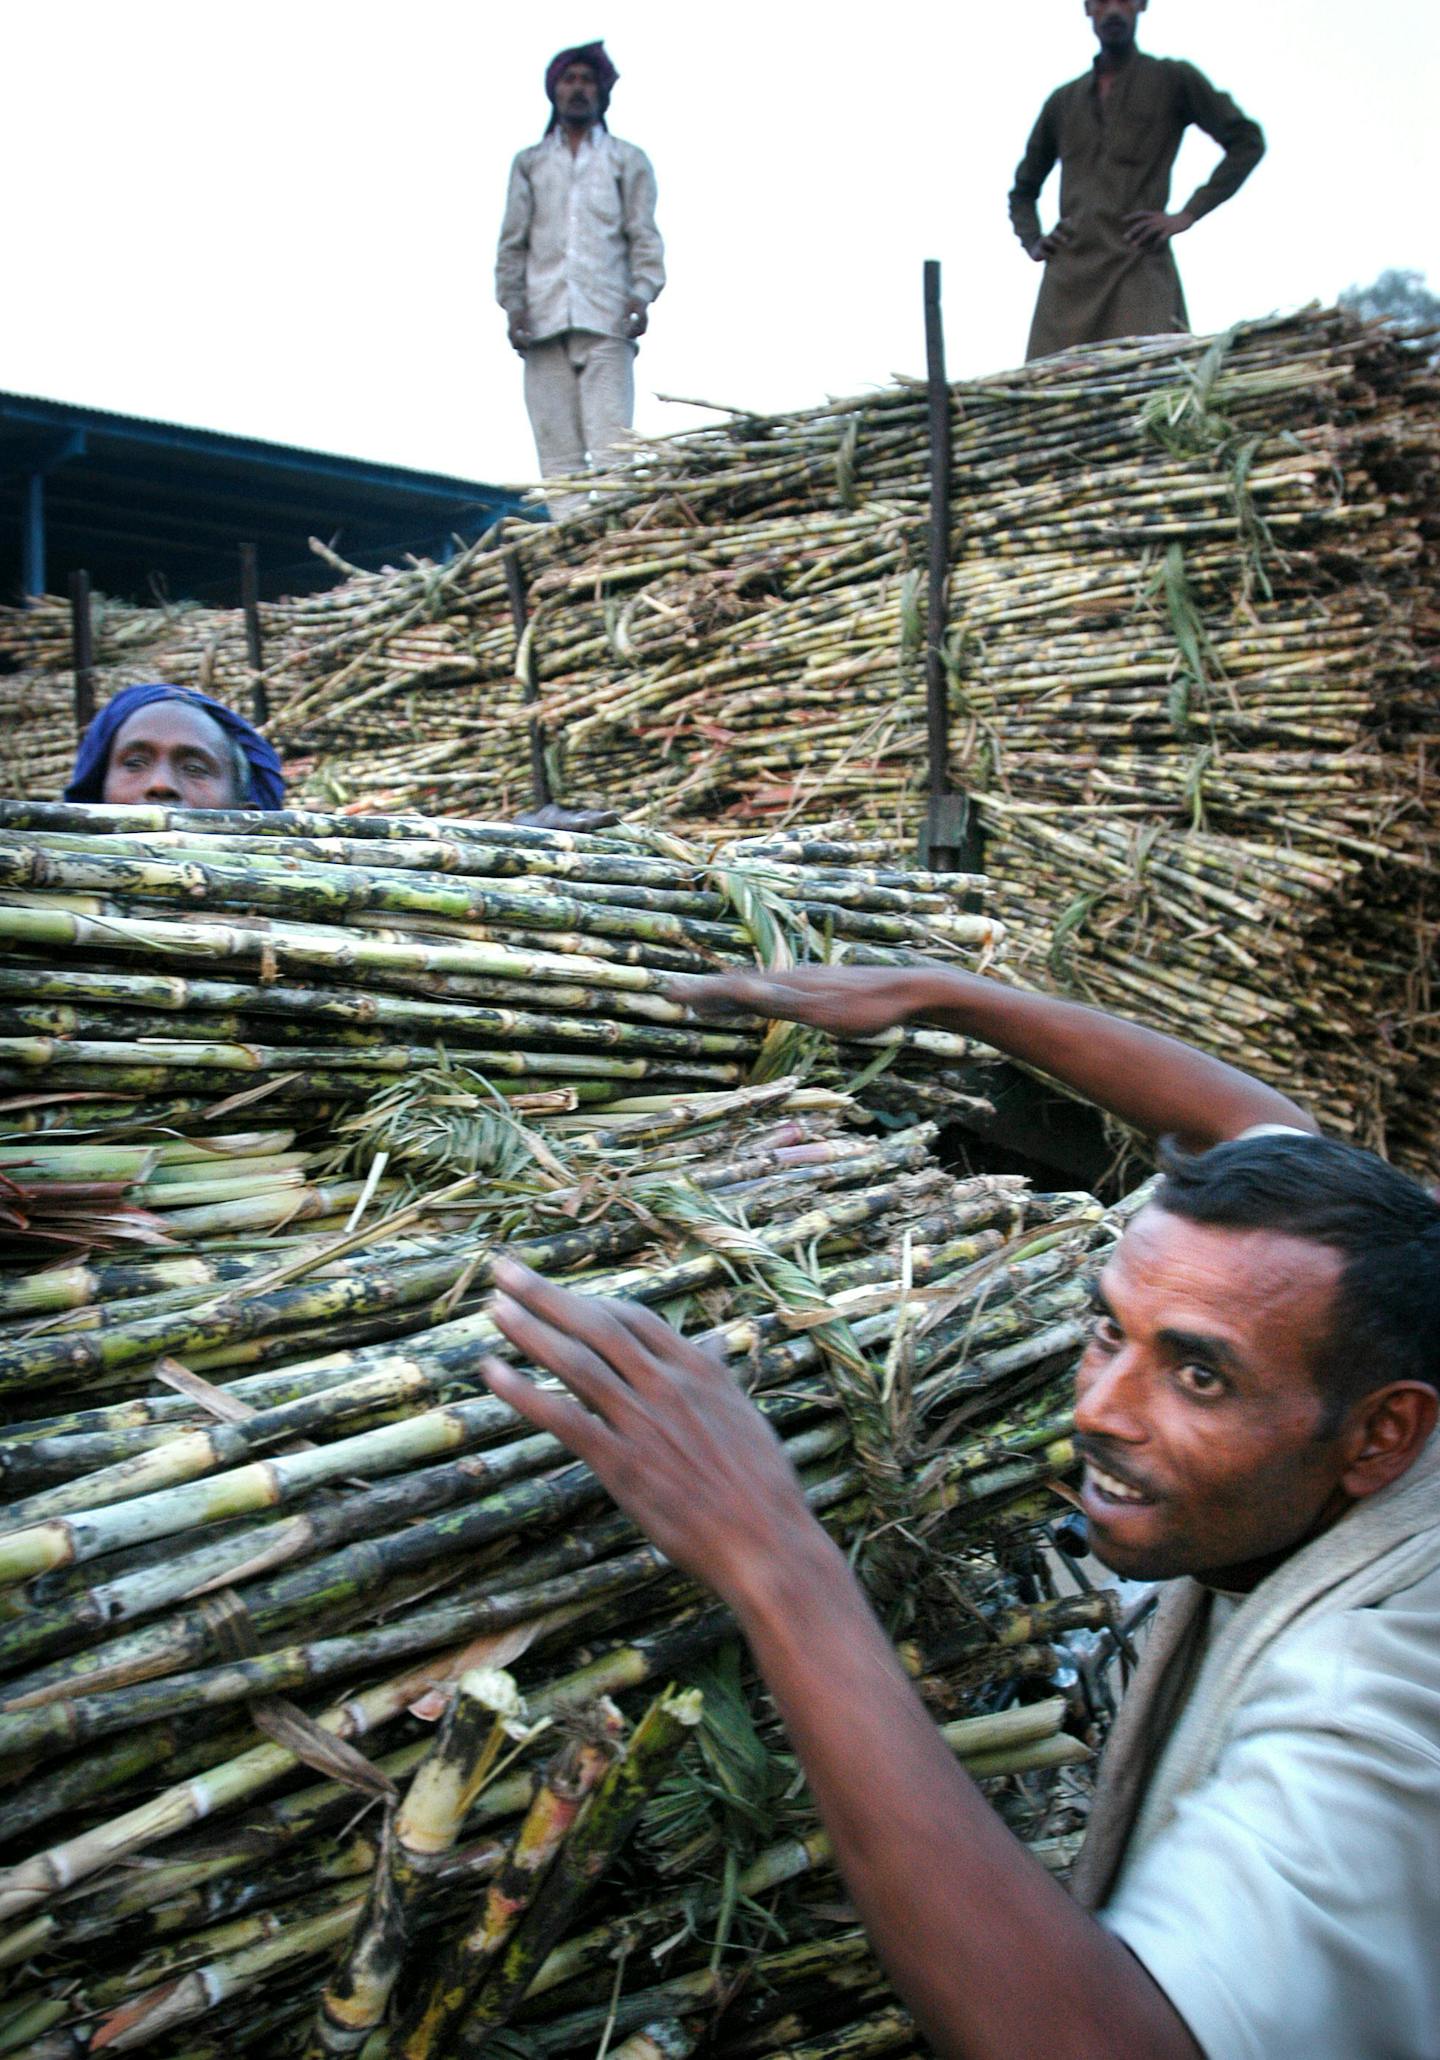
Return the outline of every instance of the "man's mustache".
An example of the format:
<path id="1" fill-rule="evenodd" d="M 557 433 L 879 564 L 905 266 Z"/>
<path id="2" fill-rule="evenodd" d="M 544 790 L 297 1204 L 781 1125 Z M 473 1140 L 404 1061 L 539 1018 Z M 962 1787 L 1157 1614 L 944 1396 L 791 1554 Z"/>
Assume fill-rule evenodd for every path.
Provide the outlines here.
<path id="1" fill-rule="evenodd" d="M 1112 1457 L 1104 1439 L 1086 1434 L 1075 1434 L 1071 1442 L 1079 1455 L 1136 1492 L 1154 1498 L 1155 1492 L 1153 1485 L 1134 1471 L 1123 1459 L 1118 1462 Z"/>

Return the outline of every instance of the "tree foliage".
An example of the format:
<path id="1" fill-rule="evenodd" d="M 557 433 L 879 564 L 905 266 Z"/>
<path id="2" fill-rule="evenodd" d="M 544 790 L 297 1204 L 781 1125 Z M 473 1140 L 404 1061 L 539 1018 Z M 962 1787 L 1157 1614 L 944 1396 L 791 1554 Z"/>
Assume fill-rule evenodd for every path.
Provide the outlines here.
<path id="1" fill-rule="evenodd" d="M 1339 295 L 1339 305 L 1368 320 L 1383 320 L 1402 327 L 1440 326 L 1440 296 L 1428 289 L 1425 273 L 1413 269 L 1387 268 L 1368 286 L 1351 286 Z"/>

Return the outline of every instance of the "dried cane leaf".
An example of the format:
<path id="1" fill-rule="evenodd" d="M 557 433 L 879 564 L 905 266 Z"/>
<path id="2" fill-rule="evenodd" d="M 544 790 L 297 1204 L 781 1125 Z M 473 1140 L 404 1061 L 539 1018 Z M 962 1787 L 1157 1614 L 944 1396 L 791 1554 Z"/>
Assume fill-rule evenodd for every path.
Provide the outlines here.
<path id="1" fill-rule="evenodd" d="M 323 1728 L 296 1705 L 281 1698 L 265 1698 L 248 1706 L 257 1729 L 315 1771 L 367 1795 L 391 1802 L 399 1798 L 394 1783 L 348 1742 Z"/>

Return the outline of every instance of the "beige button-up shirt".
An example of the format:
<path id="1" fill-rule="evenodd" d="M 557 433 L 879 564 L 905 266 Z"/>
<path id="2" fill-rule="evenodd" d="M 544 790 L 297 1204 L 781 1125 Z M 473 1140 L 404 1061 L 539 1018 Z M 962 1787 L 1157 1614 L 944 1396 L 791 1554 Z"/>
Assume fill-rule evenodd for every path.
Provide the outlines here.
<path id="1" fill-rule="evenodd" d="M 1435 2060 L 1440 2051 L 1440 1866 L 1440 1571 L 1433 1571 L 1381 1602 L 1335 1611 L 1293 1628 L 1254 1664 L 1210 1778 L 1181 1798 L 1170 1821 L 1124 1870 L 1098 1917 L 1146 1966 L 1209 2060 Z M 1210 1652 L 1238 1613 L 1237 1603 L 1216 1598 Z M 1203 1698 L 1207 1676 L 1203 1666 L 1194 1693 Z"/>
<path id="2" fill-rule="evenodd" d="M 538 342 L 573 329 L 626 338 L 625 306 L 633 299 L 648 306 L 664 288 L 663 243 L 655 223 L 656 183 L 651 165 L 642 150 L 611 135 L 597 124 L 588 130 L 577 151 L 571 151 L 559 126 L 539 143 L 519 152 L 513 162 L 496 263 L 496 297 L 509 316 L 525 314 L 532 337 Z"/>

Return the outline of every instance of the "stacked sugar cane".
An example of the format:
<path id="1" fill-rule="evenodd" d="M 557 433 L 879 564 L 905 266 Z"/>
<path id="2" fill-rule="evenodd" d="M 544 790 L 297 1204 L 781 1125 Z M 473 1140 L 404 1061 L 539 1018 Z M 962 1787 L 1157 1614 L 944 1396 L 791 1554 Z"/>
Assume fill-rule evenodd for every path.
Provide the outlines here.
<path id="1" fill-rule="evenodd" d="M 210 817 L 24 806 L 4 821 L 4 1162 L 35 1183 L 65 1155 L 152 1212 L 167 1242 L 102 1241 L 36 1270 L 33 1248 L 0 1247 L 0 1383 L 6 1406 L 0 1550 L 0 2053 L 296 2054 L 653 2053 L 908 2052 L 916 2037 L 844 1909 L 804 1787 L 722 1609 L 671 1570 L 569 1457 L 488 1394 L 476 1362 L 504 1345 L 485 1314 L 492 1252 L 503 1243 L 578 1290 L 638 1298 L 722 1354 L 772 1419 L 822 1520 L 846 1542 L 948 1739 L 1022 1836 L 1057 1865 L 1074 1849 L 1077 1708 L 1052 1688 L 1063 1635 L 1107 1630 L 1108 1598 L 1054 1591 L 1040 1544 L 1069 1464 L 1069 1372 L 1085 1328 L 1088 1276 L 1117 1227 L 1089 1196 L 1037 1196 L 1018 1177 L 957 1178 L 937 1163 L 925 1089 L 943 1106 L 968 1055 L 939 1032 L 860 1052 L 692 1025 L 662 988 L 668 969 L 818 947 L 883 957 L 923 949 L 979 962 L 997 937 L 960 902 L 984 885 L 907 879 L 815 843 L 706 862 L 670 837 L 576 836 L 457 822 Z M 567 1060 L 614 1055 L 642 1071 L 567 1070 Z M 862 1120 L 888 1084 L 889 1129 Z M 198 1180 L 224 1192 L 166 1208 Z"/>
<path id="2" fill-rule="evenodd" d="M 1425 878 L 1437 837 L 1432 758 L 1440 392 L 1434 368 L 1390 332 L 1317 310 L 1209 340 L 1171 337 L 1099 346 L 954 388 L 949 635 L 953 779 L 978 797 L 995 873 L 1014 894 L 1011 961 L 1018 973 L 1199 1036 L 1312 1103 L 1326 1122 L 1423 1171 L 1440 1147 L 1425 1071 L 1429 941 Z M 539 714 L 559 795 L 744 832 L 850 816 L 911 849 L 924 793 L 923 586 L 928 506 L 924 392 L 904 385 L 789 417 L 729 416 L 721 427 L 651 443 L 599 490 L 595 514 L 541 530 L 514 523 L 448 564 L 359 579 L 266 613 L 267 669 L 275 731 L 311 797 L 336 806 L 498 814 L 529 800 L 529 721 Z M 238 617 L 179 616 L 141 652 L 122 610 L 100 637 L 113 681 L 158 668 L 245 699 L 249 686 Z M 0 631 L 28 671 L 11 686 L 36 694 L 65 654 L 55 606 Z M 514 621 L 504 557 L 517 559 L 529 597 L 523 635 Z"/>
<path id="3" fill-rule="evenodd" d="M 5 611 L 0 641 L 0 790 L 9 795 L 58 795 L 66 782 L 75 756 L 72 621 L 69 601 L 50 596 L 37 598 L 20 611 Z M 250 687 L 243 618 L 237 610 L 206 609 L 191 603 L 141 606 L 96 595 L 92 603 L 92 629 L 96 655 L 95 692 L 98 706 L 123 687 L 148 680 L 178 680 L 246 709 Z"/>
<path id="4" fill-rule="evenodd" d="M 748 844 L 738 861 L 653 831 L 584 836 L 496 824 L 236 811 L 232 814 L 2 803 L 0 858 L 0 1089 L 173 1097 L 177 1116 L 263 1084 L 268 1115 L 310 1105 L 318 1094 L 342 1104 L 434 1063 L 437 1042 L 526 1108 L 604 1107 L 624 1093 L 735 1085 L 798 1043 L 752 1030 L 696 1029 L 665 991 L 670 976 L 831 954 L 869 963 L 936 953 L 986 964 L 1004 929 L 965 905 L 983 878 L 909 873 L 870 861 L 866 846 L 795 838 Z M 854 1054 L 876 1077 L 876 1097 L 942 1108 L 964 1095 L 951 1076 L 972 1055 L 964 1038 L 922 1028 Z"/>
<path id="5" fill-rule="evenodd" d="M 29 1243 L 37 1266 L 69 1253 L 170 1244 L 178 1235 L 191 1236 L 244 1222 L 254 1230 L 269 1220 L 287 1220 L 296 1200 L 273 1200 L 304 1186 L 306 1153 L 294 1150 L 294 1131 L 270 1131 L 97 1145 L 71 1139 L 23 1137 L 0 1143 L 0 1236 L 12 1243 Z M 37 1012 L 20 1007 L 11 1017 L 34 1021 L 42 1013 L 54 1024 L 60 1012 Z M 0 974 L 0 988 L 6 975 L 24 973 L 8 966 Z"/>

